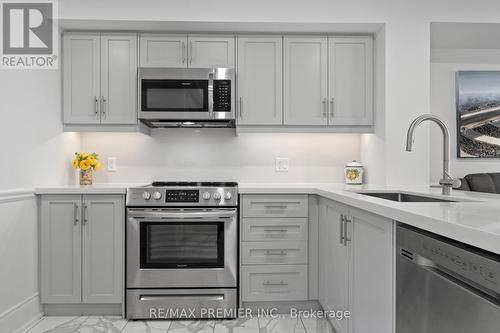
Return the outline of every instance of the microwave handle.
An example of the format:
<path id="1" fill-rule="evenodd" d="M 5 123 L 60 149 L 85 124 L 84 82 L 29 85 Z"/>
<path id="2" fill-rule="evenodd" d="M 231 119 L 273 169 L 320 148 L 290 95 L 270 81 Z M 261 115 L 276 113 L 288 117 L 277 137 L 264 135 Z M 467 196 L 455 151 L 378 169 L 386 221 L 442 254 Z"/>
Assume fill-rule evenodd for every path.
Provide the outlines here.
<path id="1" fill-rule="evenodd" d="M 212 119 L 214 118 L 214 99 L 213 95 L 214 83 L 214 73 L 213 71 L 209 73 L 208 82 L 208 96 L 209 118 Z"/>

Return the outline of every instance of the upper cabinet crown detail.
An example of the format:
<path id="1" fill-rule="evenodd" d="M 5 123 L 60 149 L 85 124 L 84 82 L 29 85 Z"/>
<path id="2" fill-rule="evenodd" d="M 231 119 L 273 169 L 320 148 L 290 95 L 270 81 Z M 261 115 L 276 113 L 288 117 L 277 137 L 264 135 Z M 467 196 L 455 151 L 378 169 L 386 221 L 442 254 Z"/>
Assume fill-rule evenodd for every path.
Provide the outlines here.
<path id="1" fill-rule="evenodd" d="M 175 35 L 153 34 L 140 34 L 140 67 L 155 67 L 196 68 L 225 67 L 233 68 L 235 65 L 235 36 L 215 36 L 193 35 Z"/>

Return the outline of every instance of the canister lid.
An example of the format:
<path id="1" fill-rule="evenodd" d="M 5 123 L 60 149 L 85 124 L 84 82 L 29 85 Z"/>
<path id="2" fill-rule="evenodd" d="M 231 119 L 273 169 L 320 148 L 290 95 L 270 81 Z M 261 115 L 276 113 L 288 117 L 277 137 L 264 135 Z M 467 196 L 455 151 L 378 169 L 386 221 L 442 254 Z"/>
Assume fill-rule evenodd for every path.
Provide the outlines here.
<path id="1" fill-rule="evenodd" d="M 353 161 L 347 164 L 346 167 L 363 167 L 363 165 L 359 162 L 358 162 L 355 160 L 353 160 Z"/>

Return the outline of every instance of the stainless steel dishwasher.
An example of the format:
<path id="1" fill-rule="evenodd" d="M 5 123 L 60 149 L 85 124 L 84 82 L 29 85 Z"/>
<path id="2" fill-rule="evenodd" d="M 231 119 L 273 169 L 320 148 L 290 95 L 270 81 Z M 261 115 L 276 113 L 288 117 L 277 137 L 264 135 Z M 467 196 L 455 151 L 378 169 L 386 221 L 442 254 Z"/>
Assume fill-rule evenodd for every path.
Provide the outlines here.
<path id="1" fill-rule="evenodd" d="M 396 333 L 500 333 L 500 256 L 403 225 L 398 225 L 396 235 L 396 283 L 397 287 L 396 312 Z"/>

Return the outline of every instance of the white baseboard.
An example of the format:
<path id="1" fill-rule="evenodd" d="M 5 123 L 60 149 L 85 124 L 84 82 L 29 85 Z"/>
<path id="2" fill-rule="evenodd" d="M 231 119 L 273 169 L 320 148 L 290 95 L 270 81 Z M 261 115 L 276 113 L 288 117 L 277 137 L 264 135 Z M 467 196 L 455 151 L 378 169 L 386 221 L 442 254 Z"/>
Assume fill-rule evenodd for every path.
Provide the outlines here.
<path id="1" fill-rule="evenodd" d="M 0 315 L 0 332 L 4 332 L 23 333 L 28 329 L 43 316 L 39 293 L 36 293 L 17 304 L 1 314 Z"/>

